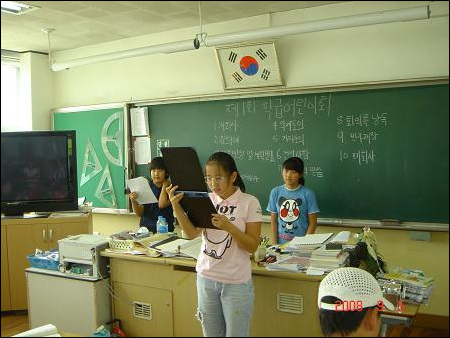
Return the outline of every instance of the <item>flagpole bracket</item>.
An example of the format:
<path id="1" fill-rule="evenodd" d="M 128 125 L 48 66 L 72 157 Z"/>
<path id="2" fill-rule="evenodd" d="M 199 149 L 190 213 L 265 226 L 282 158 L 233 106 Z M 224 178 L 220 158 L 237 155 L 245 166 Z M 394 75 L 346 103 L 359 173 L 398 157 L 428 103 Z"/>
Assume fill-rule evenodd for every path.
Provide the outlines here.
<path id="1" fill-rule="evenodd" d="M 200 41 L 197 36 L 193 41 L 193 46 L 194 44 L 195 49 L 199 49 L 200 45 Z"/>

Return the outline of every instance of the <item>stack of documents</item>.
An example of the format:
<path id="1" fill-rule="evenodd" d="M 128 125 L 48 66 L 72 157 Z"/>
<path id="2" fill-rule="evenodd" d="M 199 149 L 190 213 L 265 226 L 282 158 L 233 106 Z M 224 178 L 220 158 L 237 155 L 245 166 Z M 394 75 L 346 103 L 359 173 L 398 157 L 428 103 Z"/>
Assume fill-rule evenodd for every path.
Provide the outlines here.
<path id="1" fill-rule="evenodd" d="M 391 272 L 383 274 L 378 278 L 379 283 L 382 287 L 384 283 L 394 281 L 402 284 L 405 291 L 405 299 L 413 303 L 426 304 L 431 295 L 433 288 L 434 278 L 425 276 L 423 271 L 419 270 L 398 268 L 394 268 Z"/>
<path id="2" fill-rule="evenodd" d="M 310 263 L 310 259 L 305 257 L 289 256 L 281 259 L 273 263 L 266 264 L 266 269 L 272 271 L 286 271 L 297 272 L 306 271 Z"/>
<path id="3" fill-rule="evenodd" d="M 317 249 L 312 252 L 311 257 L 310 266 L 316 268 L 321 268 L 325 270 L 332 270 L 341 267 L 346 266 L 347 261 L 349 256 L 348 252 L 346 252 L 340 249 L 336 250 L 327 250 L 325 245 L 324 245 Z"/>

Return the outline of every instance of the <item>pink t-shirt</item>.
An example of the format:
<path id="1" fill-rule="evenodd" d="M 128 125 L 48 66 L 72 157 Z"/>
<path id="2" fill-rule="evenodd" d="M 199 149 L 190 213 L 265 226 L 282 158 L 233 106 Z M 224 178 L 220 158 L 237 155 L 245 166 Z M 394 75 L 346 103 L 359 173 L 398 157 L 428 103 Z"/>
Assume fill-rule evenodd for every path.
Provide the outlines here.
<path id="1" fill-rule="evenodd" d="M 239 247 L 228 232 L 223 230 L 209 229 L 204 229 L 202 235 L 202 248 L 197 262 L 196 269 L 199 275 L 206 278 L 223 283 L 238 284 L 244 283 L 250 280 L 251 274 L 250 256 L 248 252 Z M 255 222 L 262 222 L 262 216 L 261 207 L 257 198 L 251 195 L 244 193 L 238 188 L 233 195 L 224 200 L 214 193 L 210 193 L 209 196 L 216 209 L 218 214 L 226 215 L 229 220 L 240 230 L 245 232 L 246 228 L 246 223 Z"/>

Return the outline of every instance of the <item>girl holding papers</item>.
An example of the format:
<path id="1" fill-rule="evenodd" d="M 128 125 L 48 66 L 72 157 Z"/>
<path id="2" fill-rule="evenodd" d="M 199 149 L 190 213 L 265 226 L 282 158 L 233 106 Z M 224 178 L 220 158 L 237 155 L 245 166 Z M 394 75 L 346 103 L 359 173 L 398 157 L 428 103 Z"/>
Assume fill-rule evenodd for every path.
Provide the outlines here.
<path id="1" fill-rule="evenodd" d="M 149 182 L 151 190 L 152 190 L 156 198 L 159 199 L 159 203 L 142 204 L 142 205 L 137 202 L 138 193 L 134 192 L 130 193 L 129 196 L 133 210 L 137 215 L 141 217 L 140 222 L 140 227 L 146 227 L 151 232 L 156 233 L 157 231 L 156 223 L 158 219 L 158 216 L 163 216 L 166 220 L 168 224 L 168 232 L 174 232 L 174 219 L 172 206 L 168 200 L 165 189 L 169 184 L 167 179 L 169 177 L 162 157 L 155 157 L 150 163 L 150 171 L 151 181 Z"/>

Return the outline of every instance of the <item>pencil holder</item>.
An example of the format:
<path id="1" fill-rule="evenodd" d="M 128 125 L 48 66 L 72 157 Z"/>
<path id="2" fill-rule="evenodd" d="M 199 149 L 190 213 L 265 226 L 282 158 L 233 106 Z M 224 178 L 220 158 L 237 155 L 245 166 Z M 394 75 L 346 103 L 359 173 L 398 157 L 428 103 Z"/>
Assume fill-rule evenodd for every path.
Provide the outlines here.
<path id="1" fill-rule="evenodd" d="M 395 306 L 395 310 L 401 310 L 401 300 L 404 295 L 403 286 L 399 283 L 394 282 L 396 281 L 390 281 L 392 282 L 385 283 L 382 288 L 383 292 L 383 296 Z"/>
<path id="2" fill-rule="evenodd" d="M 129 250 L 133 250 L 135 246 L 135 244 L 133 240 L 128 240 L 116 239 L 114 238 L 109 241 L 109 247 L 112 249 Z"/>
<path id="3" fill-rule="evenodd" d="M 264 259 L 267 253 L 267 248 L 265 246 L 261 245 L 259 246 L 258 246 L 257 250 L 254 255 L 254 258 L 256 262 L 258 262 Z"/>

